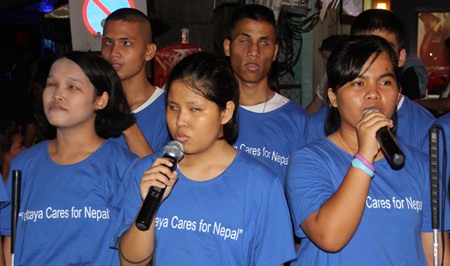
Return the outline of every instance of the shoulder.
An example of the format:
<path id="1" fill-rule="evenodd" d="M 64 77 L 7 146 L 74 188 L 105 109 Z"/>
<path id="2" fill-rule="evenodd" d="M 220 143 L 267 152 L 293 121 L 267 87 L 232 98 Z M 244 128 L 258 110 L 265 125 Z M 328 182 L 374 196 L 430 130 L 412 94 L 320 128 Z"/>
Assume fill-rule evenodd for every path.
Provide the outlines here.
<path id="1" fill-rule="evenodd" d="M 316 112 L 310 116 L 309 120 L 312 121 L 325 121 L 327 115 L 328 115 L 330 108 L 328 106 L 324 106 Z"/>
<path id="2" fill-rule="evenodd" d="M 399 117 L 408 115 L 419 116 L 430 120 L 433 121 L 435 120 L 435 117 L 424 107 L 405 96 L 403 96 L 403 101 L 397 113 Z"/>
<path id="3" fill-rule="evenodd" d="M 259 160 L 253 156 L 252 156 L 246 152 L 239 150 L 234 161 L 230 166 L 229 169 L 235 172 L 241 172 L 238 178 L 242 179 L 242 176 L 246 176 L 246 180 L 253 182 L 253 179 L 258 179 L 258 182 L 273 182 L 273 180 L 277 179 L 276 173 L 264 163 Z"/>
<path id="4" fill-rule="evenodd" d="M 289 111 L 296 112 L 298 112 L 302 114 L 307 114 L 303 107 L 301 106 L 297 103 L 278 93 L 276 93 L 275 96 L 276 97 L 280 100 L 279 101 L 283 102 L 284 104 L 280 106 L 280 110 L 281 109 L 283 108 Z"/>
<path id="5" fill-rule="evenodd" d="M 322 165 L 325 169 L 327 166 L 327 162 L 332 161 L 336 161 L 343 157 L 343 151 L 338 147 L 330 140 L 326 137 L 321 137 L 323 138 L 314 139 L 295 150 L 290 157 L 288 168 L 292 165 L 299 164 L 299 163 L 303 165 L 313 163 Z"/>
<path id="6" fill-rule="evenodd" d="M 100 150 L 99 150 L 102 157 L 107 160 L 121 160 L 119 161 L 115 161 L 117 162 L 121 162 L 125 160 L 130 161 L 135 160 L 139 157 L 135 154 L 113 139 L 106 139 Z"/>
<path id="7" fill-rule="evenodd" d="M 301 124 L 305 123 L 309 118 L 308 113 L 304 110 L 302 106 L 277 93 L 275 97 L 277 97 L 277 102 L 281 103 L 278 108 L 264 114 L 268 117 L 272 117 L 278 120 L 292 121 L 296 121 Z"/>
<path id="8" fill-rule="evenodd" d="M 434 123 L 436 125 L 441 126 L 445 130 L 449 132 L 450 128 L 450 113 L 448 113 L 438 118 Z"/>
<path id="9" fill-rule="evenodd" d="M 158 158 L 163 156 L 162 151 L 159 152 L 145 156 L 146 157 L 141 158 L 135 163 L 133 167 L 135 171 L 135 172 L 140 174 L 142 173 L 151 167 L 154 161 Z"/>
<path id="10" fill-rule="evenodd" d="M 45 140 L 45 141 L 40 142 L 26 149 L 16 156 L 13 160 L 17 162 L 18 161 L 30 161 L 34 160 L 37 156 L 41 156 L 45 154 L 48 154 L 48 148 L 49 140 Z"/>
<path id="11" fill-rule="evenodd" d="M 419 178 L 425 178 L 429 173 L 429 155 L 423 151 L 413 146 L 407 144 L 401 146 L 402 150 L 405 155 L 405 161 L 404 170 L 408 172 L 413 176 L 417 176 Z"/>

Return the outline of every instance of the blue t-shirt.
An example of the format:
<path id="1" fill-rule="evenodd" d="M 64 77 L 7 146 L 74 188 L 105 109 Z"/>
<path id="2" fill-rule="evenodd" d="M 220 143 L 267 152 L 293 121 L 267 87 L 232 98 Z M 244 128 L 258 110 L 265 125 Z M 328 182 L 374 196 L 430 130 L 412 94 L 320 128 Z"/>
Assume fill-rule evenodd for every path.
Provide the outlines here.
<path id="1" fill-rule="evenodd" d="M 305 131 L 305 143 L 309 143 L 313 141 L 318 139 L 323 138 L 326 136 L 325 131 L 325 123 L 330 109 L 329 106 L 324 106 L 316 112 L 310 116 Z"/>
<path id="2" fill-rule="evenodd" d="M 116 249 L 110 247 L 111 241 L 119 226 L 119 214 L 125 198 L 125 192 L 131 176 L 131 166 L 138 158 L 131 152 L 111 140 L 105 140 L 103 144 L 87 158 L 77 163 L 68 165 L 60 165 L 51 160 L 48 151 L 49 141 L 44 141 L 24 151 L 15 157 L 10 168 L 22 170 L 21 187 L 21 200 L 16 234 L 14 260 L 16 265 L 119 265 L 119 257 Z M 11 235 L 11 205 L 1 210 L 1 223 L 0 228 L 2 235 Z M 8 190 L 11 194 L 11 174 L 8 179 Z"/>
<path id="3" fill-rule="evenodd" d="M 427 156 L 419 150 L 411 146 L 401 145 L 406 157 L 405 166 L 401 169 L 396 171 L 391 169 L 385 158 L 374 163 L 376 171 L 370 185 L 363 215 L 359 225 L 351 239 L 339 252 L 334 253 L 326 252 L 317 247 L 306 235 L 300 226 L 304 219 L 316 211 L 336 192 L 351 164 L 352 156 L 332 143 L 329 139 L 325 138 L 306 145 L 293 154 L 288 169 L 286 184 L 286 192 L 297 236 L 301 238 L 301 242 L 295 265 L 426 265 L 422 244 L 421 232 L 432 232 L 431 220 L 429 170 Z M 446 229 L 450 227 L 447 219 Z"/>
<path id="4" fill-rule="evenodd" d="M 307 123 L 308 115 L 300 106 L 290 101 L 279 108 L 269 112 L 263 113 L 258 113 L 249 111 L 241 107 L 238 108 L 238 116 L 239 130 L 238 137 L 233 146 L 238 149 L 247 152 L 267 164 L 279 177 L 284 185 L 285 176 L 290 154 L 304 144 L 304 131 Z"/>
<path id="5" fill-rule="evenodd" d="M 396 138 L 399 143 L 408 144 L 419 149 L 428 154 L 429 146 L 429 130 L 436 118 L 425 108 L 417 103 L 405 96 L 401 107 L 397 112 L 398 118 Z"/>
<path id="6" fill-rule="evenodd" d="M 157 99 L 143 109 L 139 111 L 134 113 L 136 123 L 142 132 L 146 139 L 148 143 L 155 152 L 162 151 L 164 147 L 170 139 L 166 121 L 166 107 L 165 96 L 167 92 L 165 90 Z M 123 135 L 115 139 L 119 142 L 119 143 L 128 148 L 128 146 Z"/>
<path id="7" fill-rule="evenodd" d="M 211 180 L 200 182 L 189 179 L 177 170 L 179 178 L 170 194 L 160 206 L 157 212 L 155 224 L 156 230 L 156 247 L 154 258 L 157 265 L 278 265 L 295 258 L 294 242 L 291 222 L 283 190 L 279 181 L 269 168 L 243 152 L 239 152 L 230 166 L 221 174 Z M 136 215 L 142 201 L 139 190 L 140 176 L 130 185 L 127 206 L 124 210 L 126 222 L 122 232 L 130 226 Z M 149 156 L 142 159 L 137 166 L 137 172 L 143 172 L 149 168 L 156 156 Z"/>

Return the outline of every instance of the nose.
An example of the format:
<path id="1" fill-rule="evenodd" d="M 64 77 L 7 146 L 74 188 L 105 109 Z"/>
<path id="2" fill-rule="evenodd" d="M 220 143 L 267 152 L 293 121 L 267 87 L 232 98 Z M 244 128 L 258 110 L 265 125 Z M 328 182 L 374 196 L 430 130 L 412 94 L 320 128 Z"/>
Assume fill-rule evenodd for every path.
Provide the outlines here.
<path id="1" fill-rule="evenodd" d="M 177 115 L 176 120 L 176 125 L 177 127 L 181 127 L 186 126 L 187 121 L 188 119 L 188 115 L 186 111 L 180 110 Z"/>
<path id="2" fill-rule="evenodd" d="M 257 42 L 253 42 L 249 45 L 248 50 L 248 55 L 251 56 L 259 56 L 260 52 L 260 48 Z"/>
<path id="3" fill-rule="evenodd" d="M 51 100 L 54 101 L 61 101 L 63 99 L 62 92 L 62 88 L 61 90 L 59 86 L 52 88 L 51 89 Z"/>
<path id="4" fill-rule="evenodd" d="M 366 96 L 367 99 L 376 99 L 380 98 L 380 95 L 378 86 L 374 84 L 372 84 L 368 86 L 368 90 Z"/>
<path id="5" fill-rule="evenodd" d="M 112 44 L 111 47 L 111 56 L 116 57 L 120 56 L 120 45 Z"/>

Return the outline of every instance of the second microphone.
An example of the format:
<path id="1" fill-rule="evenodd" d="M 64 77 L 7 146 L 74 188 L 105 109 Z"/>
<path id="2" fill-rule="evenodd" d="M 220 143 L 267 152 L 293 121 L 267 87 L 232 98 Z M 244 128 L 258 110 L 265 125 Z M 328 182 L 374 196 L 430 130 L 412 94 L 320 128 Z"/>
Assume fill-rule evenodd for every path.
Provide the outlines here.
<path id="1" fill-rule="evenodd" d="M 136 224 L 137 228 L 143 231 L 148 230 L 150 227 L 152 219 L 160 203 L 165 191 L 165 188 L 163 189 L 151 186 L 149 190 L 147 195 L 145 198 L 140 211 L 136 220 Z M 181 143 L 177 141 L 170 141 L 164 148 L 164 153 L 163 157 L 169 159 L 173 165 L 169 168 L 172 172 L 177 168 L 177 163 L 184 155 L 184 151 L 183 147 Z"/>

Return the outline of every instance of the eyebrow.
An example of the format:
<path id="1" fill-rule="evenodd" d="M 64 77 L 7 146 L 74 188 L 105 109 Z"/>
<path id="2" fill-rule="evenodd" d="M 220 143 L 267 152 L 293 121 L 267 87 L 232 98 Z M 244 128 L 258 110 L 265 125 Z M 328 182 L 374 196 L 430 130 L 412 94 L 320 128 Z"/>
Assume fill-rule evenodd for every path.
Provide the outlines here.
<path id="1" fill-rule="evenodd" d="M 239 32 L 237 36 L 235 37 L 242 36 L 243 36 L 251 38 L 252 36 L 249 34 L 245 32 Z M 260 40 L 270 40 L 270 37 L 268 36 L 263 36 L 258 38 Z"/>
<path id="2" fill-rule="evenodd" d="M 395 79 L 396 79 L 395 75 L 393 73 L 389 72 L 386 73 L 381 75 L 380 78 L 391 77 Z"/>
<path id="3" fill-rule="evenodd" d="M 112 38 L 104 35 L 102 39 L 105 40 L 118 40 L 122 41 L 129 40 L 134 40 L 134 38 L 126 37 Z"/>
<path id="4" fill-rule="evenodd" d="M 84 85 L 85 84 L 82 80 L 72 77 L 68 77 L 68 80 L 72 82 L 74 82 L 78 84 Z"/>
<path id="5" fill-rule="evenodd" d="M 387 72 L 383 74 L 378 77 L 378 78 L 382 78 L 389 77 L 396 79 L 396 78 L 394 74 L 390 72 Z M 367 76 L 363 74 L 361 74 L 356 77 L 358 78 L 366 78 Z"/>

